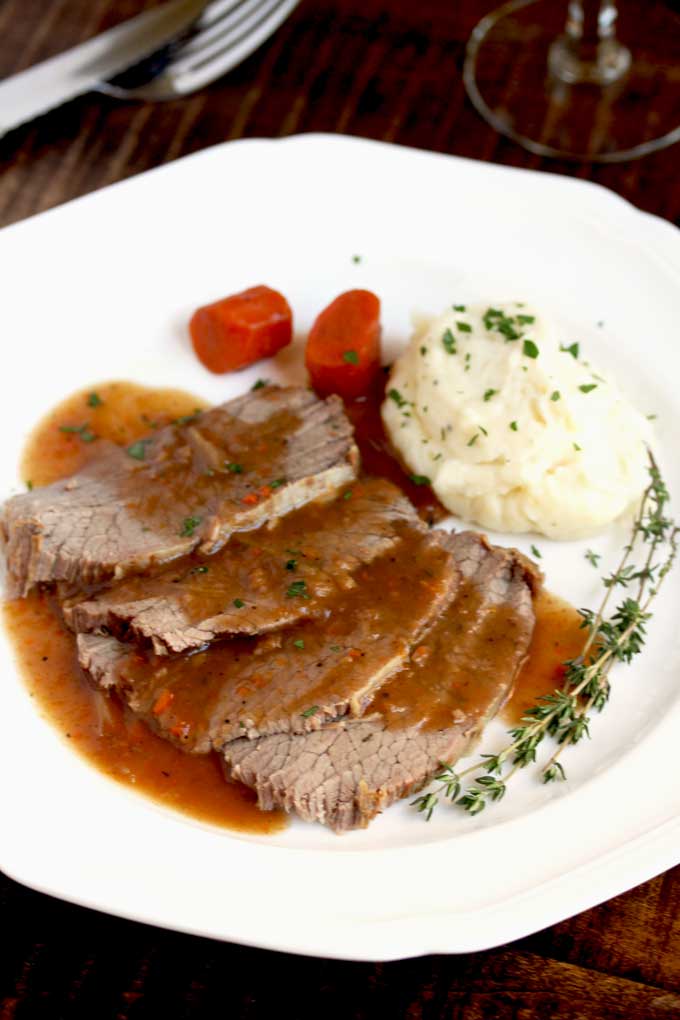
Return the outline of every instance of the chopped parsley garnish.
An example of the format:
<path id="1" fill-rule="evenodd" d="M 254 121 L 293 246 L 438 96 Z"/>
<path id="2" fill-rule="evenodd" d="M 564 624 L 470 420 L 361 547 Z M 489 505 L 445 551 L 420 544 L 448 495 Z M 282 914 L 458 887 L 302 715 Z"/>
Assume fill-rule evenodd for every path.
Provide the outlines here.
<path id="1" fill-rule="evenodd" d="M 590 562 L 593 567 L 597 568 L 602 554 L 598 554 L 588 548 L 584 555 L 586 559 Z"/>
<path id="2" fill-rule="evenodd" d="M 350 364 L 357 365 L 359 364 L 359 356 L 355 350 L 348 350 L 343 353 L 343 361 Z"/>
<path id="3" fill-rule="evenodd" d="M 560 391 L 556 390 L 552 392 L 551 397 L 550 396 L 551 401 L 555 402 L 561 399 L 561 395 Z"/>
<path id="4" fill-rule="evenodd" d="M 351 499 L 353 494 L 352 490 L 347 490 L 343 495 L 342 499 L 347 500 Z"/>
<path id="5" fill-rule="evenodd" d="M 651 414 L 646 415 L 647 420 L 652 421 L 656 420 L 659 416 L 655 413 L 651 413 Z"/>
<path id="6" fill-rule="evenodd" d="M 208 565 L 202 565 L 194 567 L 190 570 L 190 574 L 194 575 L 199 574 L 204 574 L 208 573 L 209 569 Z"/>
<path id="7" fill-rule="evenodd" d="M 483 398 L 484 402 L 487 402 L 494 396 L 498 393 L 498 390 L 490 388 L 485 391 Z"/>
<path id="8" fill-rule="evenodd" d="M 224 464 L 230 473 L 237 474 L 242 474 L 244 469 L 242 464 L 233 462 L 229 462 Z"/>
<path id="9" fill-rule="evenodd" d="M 285 569 L 289 571 L 294 571 L 297 567 L 297 559 L 291 559 L 285 562 Z"/>
<path id="10" fill-rule="evenodd" d="M 560 344 L 560 351 L 562 352 L 571 354 L 574 359 L 578 359 L 579 355 L 579 343 L 576 342 L 570 345 L 564 345 Z"/>
<path id="11" fill-rule="evenodd" d="M 523 325 L 535 323 L 535 316 L 523 314 L 518 314 L 516 318 L 517 318 L 517 322 Z"/>
<path id="12" fill-rule="evenodd" d="M 479 437 L 479 433 L 475 433 L 467 443 L 466 446 L 471 447 L 475 444 Z"/>
<path id="13" fill-rule="evenodd" d="M 142 461 L 145 459 L 146 447 L 151 440 L 149 439 L 143 439 L 137 441 L 127 448 L 126 453 L 134 459 Z"/>
<path id="14" fill-rule="evenodd" d="M 92 408 L 100 407 L 103 403 L 101 398 L 97 392 L 93 391 L 88 395 L 87 400 L 87 405 Z"/>
<path id="15" fill-rule="evenodd" d="M 466 306 L 464 305 L 453 305 L 453 310 L 457 312 L 466 312 Z"/>
<path id="16" fill-rule="evenodd" d="M 251 391 L 256 391 L 264 387 L 268 384 L 269 380 L 259 378 L 251 387 Z"/>
<path id="17" fill-rule="evenodd" d="M 362 256 L 357 254 L 356 254 L 352 256 L 352 262 L 355 264 L 360 264 L 362 261 Z"/>
<path id="18" fill-rule="evenodd" d="M 233 605 L 237 608 L 242 608 L 245 606 L 245 602 L 241 599 L 236 597 L 233 601 Z"/>
<path id="19" fill-rule="evenodd" d="M 501 310 L 493 308 L 488 308 L 483 317 L 484 326 L 489 331 L 496 331 L 505 337 L 506 342 L 518 340 L 522 333 L 515 328 L 516 320 L 506 314 Z"/>
<path id="20" fill-rule="evenodd" d="M 416 474 L 413 474 L 408 477 L 412 483 L 418 486 L 426 485 L 430 485 L 431 481 L 428 476 Z"/>
<path id="21" fill-rule="evenodd" d="M 189 516 L 184 519 L 182 525 L 180 532 L 180 537 L 189 537 L 193 535 L 197 527 L 201 524 L 202 518 L 195 516 Z"/>
<path id="22" fill-rule="evenodd" d="M 576 452 L 580 452 L 583 450 L 582 449 L 578 443 L 574 442 L 573 443 L 573 448 Z"/>
<path id="23" fill-rule="evenodd" d="M 300 649 L 304 649 L 305 645 L 305 643 L 303 639 L 297 639 L 293 641 L 293 645 L 297 648 Z"/>
<path id="24" fill-rule="evenodd" d="M 487 431 L 483 426 L 479 425 L 478 426 L 479 430 L 484 436 L 488 436 L 488 432 Z"/>
<path id="25" fill-rule="evenodd" d="M 542 554 L 541 553 L 536 546 L 532 544 L 530 548 L 532 555 L 536 558 L 542 558 Z"/>
<path id="26" fill-rule="evenodd" d="M 514 421 L 510 422 L 509 427 L 512 431 L 518 431 L 518 423 L 515 419 Z"/>
<path id="27" fill-rule="evenodd" d="M 86 443 L 92 442 L 98 438 L 96 434 L 91 430 L 88 423 L 84 423 L 83 425 L 77 426 L 70 426 L 64 425 L 59 427 L 59 429 L 62 433 L 79 435 L 82 441 Z"/>
<path id="28" fill-rule="evenodd" d="M 597 383 L 591 384 L 584 384 L 579 386 L 579 390 L 585 394 L 592 392 L 593 390 L 597 388 Z"/>
<path id="29" fill-rule="evenodd" d="M 328 647 L 330 647 L 330 651 L 336 653 L 341 651 L 341 646 L 337 645 L 332 645 Z"/>
<path id="30" fill-rule="evenodd" d="M 464 370 L 465 372 L 469 371 L 470 367 L 471 356 L 470 352 L 469 352 L 465 354 L 464 365 Z"/>
<path id="31" fill-rule="evenodd" d="M 453 355 L 457 353 L 456 340 L 450 328 L 447 328 L 442 335 L 442 343 L 447 353 Z"/>
<path id="32" fill-rule="evenodd" d="M 465 322 L 461 321 L 456 321 L 456 326 L 459 331 L 466 333 L 471 333 L 472 329 L 471 325 Z"/>
<path id="33" fill-rule="evenodd" d="M 274 479 L 270 484 L 270 488 L 275 489 L 280 487 L 285 484 L 286 480 L 285 478 Z"/>
<path id="34" fill-rule="evenodd" d="M 522 350 L 524 355 L 533 359 L 537 358 L 539 355 L 539 349 L 533 341 L 529 339 L 524 339 L 523 346 Z"/>
<path id="35" fill-rule="evenodd" d="M 313 716 L 319 709 L 319 705 L 314 705 L 309 708 L 303 712 L 301 714 L 303 718 L 307 718 Z"/>
<path id="36" fill-rule="evenodd" d="M 420 347 L 420 354 L 423 356 L 427 354 L 428 348 L 424 345 Z"/>
<path id="37" fill-rule="evenodd" d="M 290 598 L 295 597 L 310 598 L 310 596 L 306 590 L 306 582 L 303 580 L 297 580 L 290 585 L 286 592 L 286 596 Z"/>
<path id="38" fill-rule="evenodd" d="M 28 491 L 32 491 L 34 486 L 32 480 L 27 480 L 25 484 Z"/>
<path id="39" fill-rule="evenodd" d="M 405 399 L 397 389 L 393 388 L 388 391 L 388 397 L 400 408 L 407 406 L 409 402 Z"/>

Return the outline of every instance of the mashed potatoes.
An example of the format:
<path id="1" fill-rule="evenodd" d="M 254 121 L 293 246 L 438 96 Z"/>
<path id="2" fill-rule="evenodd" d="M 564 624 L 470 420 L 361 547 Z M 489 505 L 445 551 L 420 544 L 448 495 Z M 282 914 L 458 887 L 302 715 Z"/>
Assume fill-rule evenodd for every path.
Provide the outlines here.
<path id="1" fill-rule="evenodd" d="M 457 306 L 419 330 L 393 368 L 382 413 L 393 444 L 414 475 L 430 481 L 440 501 L 455 514 L 489 529 L 514 532 L 534 531 L 555 538 L 571 538 L 590 534 L 618 517 L 639 499 L 646 480 L 646 445 L 652 436 L 649 423 L 622 395 L 619 390 L 579 358 L 578 344 L 560 345 L 549 323 L 530 308 L 513 303 L 494 306 Z"/>

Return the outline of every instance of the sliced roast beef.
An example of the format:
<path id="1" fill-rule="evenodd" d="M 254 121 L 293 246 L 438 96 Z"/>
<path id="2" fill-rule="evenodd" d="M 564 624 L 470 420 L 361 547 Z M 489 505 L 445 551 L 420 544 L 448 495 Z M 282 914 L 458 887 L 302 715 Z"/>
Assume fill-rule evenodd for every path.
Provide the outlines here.
<path id="1" fill-rule="evenodd" d="M 86 632 L 104 628 L 117 637 L 151 640 L 156 653 L 180 652 L 207 644 L 222 634 L 255 634 L 292 624 L 298 619 L 319 615 L 333 595 L 355 586 L 354 573 L 363 564 L 367 564 L 397 545 L 403 532 L 419 528 L 419 521 L 409 501 L 391 483 L 376 479 L 354 484 L 332 500 L 315 501 L 256 530 L 235 535 L 222 550 L 207 559 L 190 558 L 163 568 L 150 577 L 129 578 L 89 600 L 64 605 L 65 621 L 77 631 Z M 290 597 L 286 594 L 292 582 L 305 581 L 304 597 Z"/>
<path id="2" fill-rule="evenodd" d="M 540 581 L 532 565 L 516 552 L 490 547 L 481 536 L 465 532 L 449 540 L 463 578 L 454 601 L 412 651 L 409 664 L 376 692 L 365 719 L 347 719 L 306 735 L 282 733 L 254 740 L 240 739 L 222 749 L 228 774 L 255 789 L 261 809 L 282 808 L 307 820 L 319 821 L 339 832 L 366 826 L 375 815 L 396 800 L 422 788 L 441 767 L 442 762 L 453 763 L 468 750 L 484 726 L 507 699 L 529 646 L 534 624 L 532 590 Z"/>
<path id="3" fill-rule="evenodd" d="M 281 732 L 299 733 L 317 729 L 330 719 L 361 714 L 372 693 L 406 661 L 410 647 L 443 610 L 455 593 L 459 574 L 442 535 L 413 529 L 392 552 L 358 571 L 357 586 L 333 599 L 324 615 L 257 638 L 236 638 L 209 646 L 206 650 L 189 655 L 156 657 L 152 652 L 137 651 L 111 637 L 79 635 L 80 662 L 97 684 L 117 688 L 133 710 L 150 722 L 160 733 L 191 751 L 204 752 L 238 738 Z M 292 573 L 287 598 L 305 599 L 305 581 Z"/>
<path id="4" fill-rule="evenodd" d="M 234 531 L 257 527 L 265 521 L 339 487 L 355 477 L 358 457 L 340 399 L 332 397 L 322 402 L 306 389 L 266 387 L 163 429 L 125 449 L 100 440 L 95 456 L 81 471 L 67 479 L 9 499 L 0 513 L 0 543 L 5 549 L 10 597 L 24 595 L 39 582 L 65 581 L 86 584 L 137 573 L 198 549 L 207 554 L 217 551 Z"/>

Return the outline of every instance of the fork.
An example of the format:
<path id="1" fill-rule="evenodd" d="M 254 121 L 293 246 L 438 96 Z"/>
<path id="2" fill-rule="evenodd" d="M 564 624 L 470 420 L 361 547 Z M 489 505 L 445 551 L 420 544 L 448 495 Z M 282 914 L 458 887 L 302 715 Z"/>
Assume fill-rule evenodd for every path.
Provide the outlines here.
<path id="1" fill-rule="evenodd" d="M 231 70 L 249 56 L 273 34 L 298 4 L 300 0 L 212 0 L 193 23 L 178 36 L 117 76 L 96 86 L 98 91 L 118 98 L 148 100 L 166 100 L 194 92 Z"/>

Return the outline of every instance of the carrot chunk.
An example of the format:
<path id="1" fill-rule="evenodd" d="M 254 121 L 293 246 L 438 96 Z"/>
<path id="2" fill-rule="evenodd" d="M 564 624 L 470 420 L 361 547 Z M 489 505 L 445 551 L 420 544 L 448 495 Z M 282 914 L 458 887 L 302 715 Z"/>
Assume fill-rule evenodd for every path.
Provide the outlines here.
<path id="1" fill-rule="evenodd" d="M 273 355 L 292 340 L 292 313 L 285 296 L 266 286 L 256 286 L 197 309 L 191 319 L 189 329 L 195 353 L 206 368 L 215 373 L 223 373 L 245 367 L 259 360 Z"/>
<path id="2" fill-rule="evenodd" d="M 380 373 L 380 301 L 376 295 L 367 290 L 351 290 L 340 295 L 319 314 L 310 331 L 307 342 L 305 360 L 313 388 L 321 397 L 334 393 L 351 400 L 368 392 Z"/>

